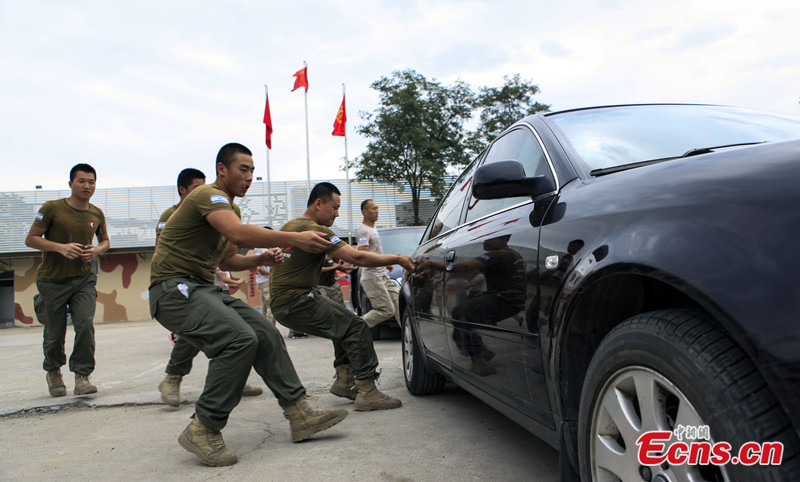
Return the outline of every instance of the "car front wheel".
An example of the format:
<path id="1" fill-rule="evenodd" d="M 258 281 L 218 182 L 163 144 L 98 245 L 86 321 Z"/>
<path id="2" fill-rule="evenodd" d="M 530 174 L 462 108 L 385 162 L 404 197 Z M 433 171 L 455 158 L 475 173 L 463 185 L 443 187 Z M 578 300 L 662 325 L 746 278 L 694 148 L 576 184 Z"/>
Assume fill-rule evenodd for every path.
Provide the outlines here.
<path id="1" fill-rule="evenodd" d="M 409 307 L 403 312 L 402 319 L 403 369 L 406 386 L 409 392 L 415 395 L 422 395 L 440 392 L 443 388 L 446 380 L 443 376 L 430 370 L 423 359 L 423 353 L 415 333 Z"/>
<path id="2" fill-rule="evenodd" d="M 665 310 L 635 316 L 625 321 L 609 333 L 597 349 L 589 366 L 582 390 L 579 418 L 579 455 L 583 480 L 605 481 L 628 480 L 679 480 L 708 481 L 743 480 L 788 480 L 798 473 L 798 438 L 774 396 L 746 354 L 727 336 L 712 324 L 707 315 L 687 310 Z M 779 442 L 783 444 L 783 463 L 779 465 L 747 465 L 732 463 L 717 465 L 711 462 L 688 463 L 677 441 L 707 452 L 719 442 L 729 442 L 731 456 L 736 456 L 740 447 L 750 441 L 758 442 Z M 655 430 L 671 434 L 668 440 L 656 439 L 656 443 L 665 443 L 664 449 L 642 454 L 653 458 L 648 465 L 642 462 L 640 450 L 652 447 L 639 438 Z"/>

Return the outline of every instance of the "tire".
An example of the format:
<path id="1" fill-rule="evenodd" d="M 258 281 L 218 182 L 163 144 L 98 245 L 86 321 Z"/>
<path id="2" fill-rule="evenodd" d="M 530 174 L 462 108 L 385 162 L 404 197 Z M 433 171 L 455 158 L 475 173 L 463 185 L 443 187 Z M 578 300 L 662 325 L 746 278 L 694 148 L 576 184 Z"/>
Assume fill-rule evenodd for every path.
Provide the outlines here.
<path id="1" fill-rule="evenodd" d="M 582 480 L 685 480 L 774 481 L 794 479 L 800 471 L 800 461 L 798 437 L 778 402 L 750 359 L 729 337 L 713 325 L 708 315 L 688 310 L 665 310 L 638 315 L 627 320 L 611 331 L 601 343 L 591 360 L 583 386 L 579 414 L 579 455 Z M 645 467 L 638 462 L 636 439 L 647 431 L 660 430 L 673 431 L 677 425 L 710 427 L 711 442 L 727 442 L 731 444 L 730 455 L 736 455 L 743 443 L 750 442 L 783 442 L 782 465 L 672 465 L 667 463 Z M 673 435 L 668 444 L 677 441 Z"/>
<path id="2" fill-rule="evenodd" d="M 446 380 L 444 376 L 428 369 L 423 353 L 415 333 L 411 316 L 410 307 L 403 312 L 402 319 L 403 370 L 406 386 L 409 392 L 414 395 L 421 395 L 437 393 L 443 390 Z"/>

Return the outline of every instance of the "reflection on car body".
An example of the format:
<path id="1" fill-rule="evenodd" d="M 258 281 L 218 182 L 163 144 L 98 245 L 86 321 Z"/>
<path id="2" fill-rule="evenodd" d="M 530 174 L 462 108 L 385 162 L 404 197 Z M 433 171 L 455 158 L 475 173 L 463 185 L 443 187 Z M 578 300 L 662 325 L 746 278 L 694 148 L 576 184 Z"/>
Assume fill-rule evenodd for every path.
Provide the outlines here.
<path id="1" fill-rule="evenodd" d="M 646 468 L 651 480 L 784 480 L 800 471 L 800 301 L 794 293 L 794 273 L 800 272 L 800 261 L 791 247 L 800 236 L 800 191 L 800 119 L 721 106 L 641 105 L 581 109 L 531 116 L 510 127 L 462 172 L 438 207 L 414 255 L 419 265 L 401 291 L 404 377 L 412 394 L 436 393 L 450 379 L 560 450 L 562 477 L 589 480 L 640 480 L 643 473 L 636 454 L 636 437 L 653 430 L 672 430 L 681 425 L 709 425 L 712 439 L 737 444 L 777 440 L 789 448 L 781 466 L 707 465 L 665 465 Z"/>

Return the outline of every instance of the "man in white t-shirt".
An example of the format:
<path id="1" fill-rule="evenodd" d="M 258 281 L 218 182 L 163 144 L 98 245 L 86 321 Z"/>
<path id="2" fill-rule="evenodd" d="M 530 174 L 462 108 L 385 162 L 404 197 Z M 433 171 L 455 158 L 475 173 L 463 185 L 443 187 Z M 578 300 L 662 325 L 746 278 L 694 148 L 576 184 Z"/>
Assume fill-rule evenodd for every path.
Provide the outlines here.
<path id="1" fill-rule="evenodd" d="M 362 316 L 370 328 L 394 316 L 399 325 L 400 322 L 399 309 L 399 290 L 387 273 L 387 267 L 372 268 L 362 267 L 359 270 L 359 281 L 371 303 L 373 309 Z M 379 254 L 383 254 L 380 237 L 374 225 L 378 219 L 378 205 L 371 198 L 362 202 L 361 207 L 363 218 L 362 224 L 358 228 L 356 236 L 358 250 L 367 251 Z"/>

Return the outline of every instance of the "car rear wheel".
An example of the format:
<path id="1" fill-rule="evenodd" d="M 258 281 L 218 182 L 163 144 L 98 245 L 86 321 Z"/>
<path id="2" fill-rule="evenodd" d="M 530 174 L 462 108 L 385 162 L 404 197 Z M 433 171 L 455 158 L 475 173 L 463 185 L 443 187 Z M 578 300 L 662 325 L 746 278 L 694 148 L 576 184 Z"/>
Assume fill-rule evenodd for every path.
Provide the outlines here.
<path id="1" fill-rule="evenodd" d="M 784 413 L 752 362 L 733 341 L 711 323 L 707 315 L 687 310 L 665 310 L 636 316 L 627 320 L 610 332 L 599 346 L 590 363 L 582 392 L 579 417 L 579 454 L 583 480 L 607 481 L 628 480 L 695 480 L 700 481 L 749 480 L 786 480 L 799 471 L 798 439 Z M 696 464 L 663 462 L 659 465 L 644 465 L 640 463 L 637 439 L 651 431 L 683 432 L 683 442 L 689 444 L 696 439 L 687 430 L 703 435 L 704 426 L 709 427 L 710 443 L 726 442 L 731 444 L 730 455 L 736 456 L 740 447 L 749 441 L 783 443 L 782 465 Z M 665 445 L 670 448 L 678 440 L 674 434 Z M 665 452 L 651 452 L 655 457 Z"/>
<path id="2" fill-rule="evenodd" d="M 414 329 L 411 317 L 410 308 L 406 308 L 402 316 L 403 369 L 406 386 L 409 392 L 415 395 L 422 395 L 440 392 L 443 388 L 446 380 L 443 376 L 428 369 L 423 358 L 423 352 L 418 342 Z"/>

